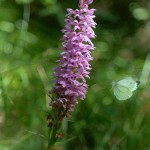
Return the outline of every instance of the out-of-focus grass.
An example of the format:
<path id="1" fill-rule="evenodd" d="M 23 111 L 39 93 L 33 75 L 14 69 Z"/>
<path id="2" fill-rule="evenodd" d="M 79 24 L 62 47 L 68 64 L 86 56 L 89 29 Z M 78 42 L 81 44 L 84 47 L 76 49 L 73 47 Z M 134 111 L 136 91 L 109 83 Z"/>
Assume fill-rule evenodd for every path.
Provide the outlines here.
<path id="1" fill-rule="evenodd" d="M 126 101 L 120 102 L 115 99 L 111 85 L 111 81 L 129 75 L 140 78 L 145 60 L 149 52 L 150 42 L 149 17 L 150 13 L 148 7 L 150 1 L 122 1 L 121 4 L 119 0 L 115 1 L 95 0 L 91 7 L 97 8 L 96 17 L 97 27 L 95 31 L 98 37 L 93 41 L 96 47 L 95 51 L 91 51 L 94 59 L 91 63 L 92 64 L 91 79 L 87 80 L 89 87 L 86 100 L 80 102 L 70 120 L 63 123 L 62 130 L 65 134 L 63 139 L 61 139 L 57 145 L 57 149 L 92 150 L 105 150 L 112 149 L 131 150 L 135 149 L 140 150 L 150 150 L 150 140 L 149 120 L 150 114 L 150 85 L 149 81 L 145 86 L 140 86 L 134 93 L 132 98 Z M 48 100 L 47 93 L 50 90 L 53 70 L 56 64 L 55 62 L 59 55 L 61 46 L 61 34 L 60 30 L 63 26 L 63 21 L 67 7 L 77 8 L 77 1 L 72 2 L 68 0 L 64 1 L 49 0 L 23 0 L 7 1 L 1 0 L 0 3 L 0 150 L 31 150 L 35 149 L 37 150 L 46 149 L 47 137 L 46 109 Z"/>

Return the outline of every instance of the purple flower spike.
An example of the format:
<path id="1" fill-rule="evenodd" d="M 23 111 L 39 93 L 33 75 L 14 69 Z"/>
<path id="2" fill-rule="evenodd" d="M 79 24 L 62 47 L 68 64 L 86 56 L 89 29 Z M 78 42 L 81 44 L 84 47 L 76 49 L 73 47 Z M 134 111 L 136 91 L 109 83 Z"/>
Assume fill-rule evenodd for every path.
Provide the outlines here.
<path id="1" fill-rule="evenodd" d="M 69 8 L 67 11 L 68 12 L 66 16 L 65 23 L 65 27 L 62 31 L 63 35 L 63 42 L 62 44 L 64 52 L 63 51 L 60 55 L 60 60 L 56 61 L 60 64 L 55 68 L 54 79 L 54 84 L 50 94 L 55 95 L 55 96 L 54 100 L 49 104 L 53 107 L 57 107 L 59 109 L 63 109 L 69 111 L 73 111 L 75 106 L 78 102 L 79 98 L 81 100 L 85 99 L 85 95 L 87 90 L 88 85 L 86 83 L 85 77 L 89 78 L 89 70 L 91 70 L 89 62 L 92 58 L 90 54 L 90 50 L 92 50 L 95 48 L 91 40 L 90 39 L 95 37 L 96 36 L 92 28 L 95 28 L 96 24 L 93 19 L 95 17 L 93 14 L 95 10 L 96 9 L 89 9 L 88 6 L 90 4 L 94 1 L 92 0 L 79 0 L 79 7 L 80 9 L 73 10 Z"/>

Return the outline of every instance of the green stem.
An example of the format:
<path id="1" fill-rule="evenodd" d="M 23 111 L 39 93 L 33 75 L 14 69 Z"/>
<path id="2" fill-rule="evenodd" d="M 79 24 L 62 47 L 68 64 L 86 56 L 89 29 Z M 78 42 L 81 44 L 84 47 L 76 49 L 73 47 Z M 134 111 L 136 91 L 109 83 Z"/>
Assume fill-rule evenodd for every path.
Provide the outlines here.
<path id="1" fill-rule="evenodd" d="M 57 119 L 54 120 L 54 124 L 52 128 L 49 128 L 48 134 L 49 136 L 49 138 L 47 150 L 52 150 L 54 146 L 54 145 L 57 140 L 56 133 L 57 135 L 57 129 L 58 131 L 61 125 L 60 118 L 61 120 L 61 111 L 60 110 L 56 113 L 56 117 L 53 117 Z M 62 116 L 62 120 L 63 118 L 65 116 Z"/>
<path id="2" fill-rule="evenodd" d="M 57 129 L 57 127 L 53 127 L 50 132 L 50 128 L 49 131 L 49 136 L 50 136 L 47 150 L 52 150 L 53 147 L 56 141 L 56 135 L 58 127 Z"/>

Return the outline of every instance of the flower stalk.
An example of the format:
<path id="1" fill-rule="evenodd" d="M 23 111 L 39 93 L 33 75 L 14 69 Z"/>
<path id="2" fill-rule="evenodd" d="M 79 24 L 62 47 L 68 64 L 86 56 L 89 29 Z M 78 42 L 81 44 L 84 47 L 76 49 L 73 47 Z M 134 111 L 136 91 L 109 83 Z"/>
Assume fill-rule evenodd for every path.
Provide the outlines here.
<path id="1" fill-rule="evenodd" d="M 64 117 L 70 116 L 70 113 L 74 111 L 75 106 L 77 105 L 79 100 L 84 100 L 85 96 L 88 86 L 86 82 L 85 78 L 90 78 L 89 75 L 91 68 L 89 63 L 92 59 L 90 52 L 95 48 L 90 38 L 95 38 L 95 34 L 92 28 L 95 28 L 96 24 L 93 19 L 95 17 L 93 14 L 96 9 L 89 9 L 87 6 L 93 2 L 93 0 L 79 0 L 79 9 L 75 9 L 75 10 L 68 8 L 66 17 L 65 22 L 65 27 L 62 31 L 63 35 L 62 42 L 62 48 L 63 52 L 60 55 L 60 59 L 57 61 L 58 63 L 57 67 L 55 68 L 53 84 L 52 90 L 50 92 L 51 103 L 50 101 L 51 112 L 47 114 L 48 116 L 49 138 L 48 150 L 52 149 L 52 148 L 57 140 L 58 136 L 57 135 L 59 129 L 62 121 Z"/>

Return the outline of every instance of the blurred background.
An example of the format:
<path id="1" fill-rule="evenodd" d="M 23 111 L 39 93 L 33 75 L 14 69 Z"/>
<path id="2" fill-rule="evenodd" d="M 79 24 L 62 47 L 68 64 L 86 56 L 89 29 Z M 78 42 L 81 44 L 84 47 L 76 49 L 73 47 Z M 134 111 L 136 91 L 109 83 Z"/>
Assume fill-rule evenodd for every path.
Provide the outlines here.
<path id="1" fill-rule="evenodd" d="M 95 0 L 90 7 L 96 9 L 95 13 L 96 17 L 97 27 L 95 31 L 97 38 L 93 40 L 96 48 L 92 53 L 94 59 L 91 63 L 92 66 L 91 79 L 86 79 L 89 86 L 86 99 L 78 104 L 69 121 L 64 120 L 62 127 L 62 131 L 65 135 L 56 145 L 56 150 L 150 150 L 150 82 L 148 79 L 150 64 L 144 67 L 145 62 L 149 62 L 150 58 L 147 57 L 150 52 L 150 0 Z M 78 8 L 78 0 L 0 0 L 0 150 L 46 150 L 47 144 L 47 129 L 46 112 L 47 104 L 49 99 L 46 93 L 51 89 L 53 69 L 56 65 L 56 61 L 59 57 L 62 33 L 60 31 L 64 25 L 64 19 L 66 12 L 66 8 Z M 111 85 L 112 81 L 126 76 L 132 76 L 139 80 L 140 78 L 145 79 L 129 100 L 123 101 L 118 101 L 114 96 Z"/>

